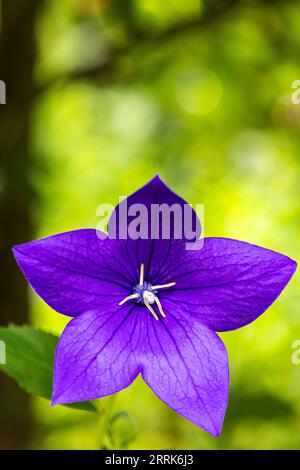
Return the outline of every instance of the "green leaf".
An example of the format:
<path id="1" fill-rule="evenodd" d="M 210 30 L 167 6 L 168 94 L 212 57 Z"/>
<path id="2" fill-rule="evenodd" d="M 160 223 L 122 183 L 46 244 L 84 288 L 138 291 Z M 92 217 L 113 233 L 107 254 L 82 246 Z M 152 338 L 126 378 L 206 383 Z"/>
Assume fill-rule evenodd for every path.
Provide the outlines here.
<path id="1" fill-rule="evenodd" d="M 6 359 L 5 364 L 0 364 L 0 369 L 15 380 L 26 391 L 31 394 L 45 398 L 50 400 L 52 392 L 52 377 L 55 349 L 59 338 L 51 334 L 33 328 L 29 326 L 21 326 L 11 325 L 7 327 L 0 327 L 0 341 L 3 341 L 5 345 Z M 68 405 L 67 406 L 78 409 L 90 411 L 96 411 L 95 406 L 90 402 L 81 402 Z"/>

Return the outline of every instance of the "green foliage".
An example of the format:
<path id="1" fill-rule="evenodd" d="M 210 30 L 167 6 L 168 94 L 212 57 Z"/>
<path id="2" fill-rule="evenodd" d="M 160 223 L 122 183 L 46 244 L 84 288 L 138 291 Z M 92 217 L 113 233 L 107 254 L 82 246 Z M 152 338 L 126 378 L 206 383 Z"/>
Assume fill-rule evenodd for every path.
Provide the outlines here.
<path id="1" fill-rule="evenodd" d="M 0 364 L 0 368 L 8 375 L 17 381 L 20 386 L 29 393 L 50 400 L 52 389 L 52 377 L 55 349 L 58 341 L 58 337 L 53 335 L 33 328 L 29 326 L 21 326 L 11 325 L 8 327 L 0 327 L 0 339 L 4 342 L 6 350 L 6 364 Z M 95 411 L 94 407 L 90 402 L 75 403 L 68 406 L 78 409 L 90 411 Z"/>

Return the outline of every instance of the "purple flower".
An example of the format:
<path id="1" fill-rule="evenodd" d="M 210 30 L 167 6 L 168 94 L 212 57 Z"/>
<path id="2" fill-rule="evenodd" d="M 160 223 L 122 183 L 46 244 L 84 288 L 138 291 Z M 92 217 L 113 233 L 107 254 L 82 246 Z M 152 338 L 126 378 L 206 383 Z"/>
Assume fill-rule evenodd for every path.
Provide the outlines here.
<path id="1" fill-rule="evenodd" d="M 99 398 L 116 392 L 130 385 L 139 373 L 159 398 L 178 413 L 214 436 L 219 436 L 227 405 L 229 386 L 229 374 L 227 354 L 224 344 L 215 332 L 233 330 L 252 322 L 272 304 L 291 278 L 296 268 L 296 262 L 276 252 L 243 242 L 224 238 L 206 238 L 201 250 L 186 250 L 184 237 L 176 240 L 174 221 L 171 220 L 170 239 L 112 239 L 98 236 L 96 230 L 86 229 L 59 234 L 17 246 L 13 251 L 20 268 L 35 291 L 56 311 L 74 317 L 65 328 L 57 347 L 54 369 L 53 404 L 62 404 Z M 117 221 L 122 204 L 132 205 L 143 202 L 150 210 L 151 204 L 179 204 L 182 208 L 186 202 L 174 193 L 157 176 L 116 208 L 113 220 Z M 194 223 L 197 216 L 193 213 Z"/>

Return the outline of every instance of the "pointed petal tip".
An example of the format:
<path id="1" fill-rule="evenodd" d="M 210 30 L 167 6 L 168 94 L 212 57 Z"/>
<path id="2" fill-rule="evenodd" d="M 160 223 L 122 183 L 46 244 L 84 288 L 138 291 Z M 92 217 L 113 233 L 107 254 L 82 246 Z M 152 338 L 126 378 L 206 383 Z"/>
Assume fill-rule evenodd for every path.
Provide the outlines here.
<path id="1" fill-rule="evenodd" d="M 222 432 L 222 429 L 223 423 L 218 427 L 214 427 L 214 429 L 210 431 L 208 431 L 213 437 L 218 438 L 219 438 Z"/>
<path id="2" fill-rule="evenodd" d="M 224 411 L 224 414 L 222 418 L 216 422 L 212 418 L 209 423 L 206 423 L 206 425 L 194 423 L 196 425 L 215 438 L 219 438 L 222 432 L 223 425 L 226 411 L 227 407 Z"/>
<path id="3" fill-rule="evenodd" d="M 51 399 L 50 404 L 51 402 L 51 406 L 54 406 L 66 404 L 68 403 L 68 399 L 64 399 L 64 391 L 59 391 L 55 379 L 53 382 L 53 386 Z M 55 366 L 54 368 L 54 376 L 55 374 Z"/>
<path id="4" fill-rule="evenodd" d="M 146 186 L 150 185 L 154 183 L 155 184 L 161 184 L 165 186 L 167 186 L 166 184 L 161 177 L 159 173 L 157 173 L 147 182 L 146 182 L 144 186 Z"/>
<path id="5" fill-rule="evenodd" d="M 11 249 L 13 255 L 16 259 L 17 253 L 17 247 L 15 244 Z"/>
<path id="6" fill-rule="evenodd" d="M 60 400 L 59 401 L 59 397 L 53 395 L 51 400 L 50 403 L 51 407 L 52 407 L 62 404 Z"/>
<path id="7" fill-rule="evenodd" d="M 288 284 L 296 271 L 298 266 L 298 264 L 296 261 L 285 255 L 281 255 L 285 258 L 286 262 L 287 276 L 286 285 Z"/>
<path id="8" fill-rule="evenodd" d="M 153 177 L 151 181 L 161 184 L 168 187 L 167 185 L 159 173 L 156 173 L 154 177 Z"/>
<path id="9" fill-rule="evenodd" d="M 292 274 L 293 273 L 297 270 L 298 266 L 298 262 L 297 262 L 294 260 L 290 258 L 288 258 L 291 265 Z"/>
<path id="10" fill-rule="evenodd" d="M 151 179 L 144 184 L 144 187 L 150 186 L 154 184 L 157 185 L 161 186 L 168 189 L 168 191 L 174 192 L 167 184 L 164 180 L 159 173 L 156 173 Z M 141 187 L 140 189 L 142 189 Z"/>
<path id="11" fill-rule="evenodd" d="M 227 407 L 226 407 L 224 411 L 224 414 L 222 418 L 217 420 L 219 421 L 217 422 L 214 421 L 216 420 L 211 419 L 211 422 L 207 423 L 206 425 L 194 423 L 195 424 L 215 438 L 219 438 L 222 432 L 223 424 Z"/>
<path id="12" fill-rule="evenodd" d="M 171 190 L 173 192 L 169 187 L 164 180 L 160 175 L 158 172 L 154 177 L 153 180 L 157 182 L 159 184 L 163 185 L 163 186 L 168 188 L 168 190 Z"/>
<path id="13" fill-rule="evenodd" d="M 42 239 L 38 240 L 33 240 L 26 242 L 21 243 L 17 245 L 13 245 L 11 249 L 14 256 L 18 263 L 19 256 L 20 257 L 27 256 L 27 255 L 33 246 Z"/>
<path id="14" fill-rule="evenodd" d="M 20 247 L 23 245 L 14 245 L 11 249 L 14 256 L 17 257 L 18 253 L 19 255 L 20 249 Z"/>
<path id="15" fill-rule="evenodd" d="M 22 249 L 23 246 L 27 244 L 25 243 L 23 244 L 15 245 L 11 248 L 13 256 L 14 256 L 15 260 L 21 269 L 22 269 L 21 266 L 22 255 L 24 255 L 24 253 Z"/>
<path id="16" fill-rule="evenodd" d="M 77 400 L 67 399 L 69 398 L 64 398 L 64 393 L 58 393 L 58 395 L 55 391 L 53 394 L 50 402 L 51 406 L 52 407 L 60 405 L 64 405 L 75 402 Z"/>

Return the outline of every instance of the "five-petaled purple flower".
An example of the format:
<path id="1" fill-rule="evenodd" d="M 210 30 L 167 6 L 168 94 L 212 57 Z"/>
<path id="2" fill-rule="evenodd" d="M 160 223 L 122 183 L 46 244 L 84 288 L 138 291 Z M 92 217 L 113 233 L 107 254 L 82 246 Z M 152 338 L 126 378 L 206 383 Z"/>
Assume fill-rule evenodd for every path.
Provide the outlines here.
<path id="1" fill-rule="evenodd" d="M 20 268 L 35 291 L 54 309 L 62 314 L 74 317 L 67 325 L 58 343 L 54 365 L 53 404 L 62 404 L 99 398 L 119 391 L 130 385 L 139 374 L 159 398 L 181 415 L 215 436 L 219 436 L 227 405 L 229 386 L 229 373 L 226 349 L 215 331 L 227 331 L 241 327 L 253 321 L 271 305 L 289 281 L 296 268 L 296 263 L 284 255 L 244 242 L 223 238 L 205 238 L 202 249 L 193 251 L 185 249 L 185 239 L 175 239 L 172 226 L 170 239 L 101 239 L 93 229 L 77 230 L 52 236 L 14 247 L 13 251 Z M 151 204 L 186 204 L 184 200 L 174 193 L 157 176 L 126 200 L 128 207 L 138 203 L 145 204 L 150 209 Z M 115 216 L 120 209 L 122 203 L 115 209 Z"/>

